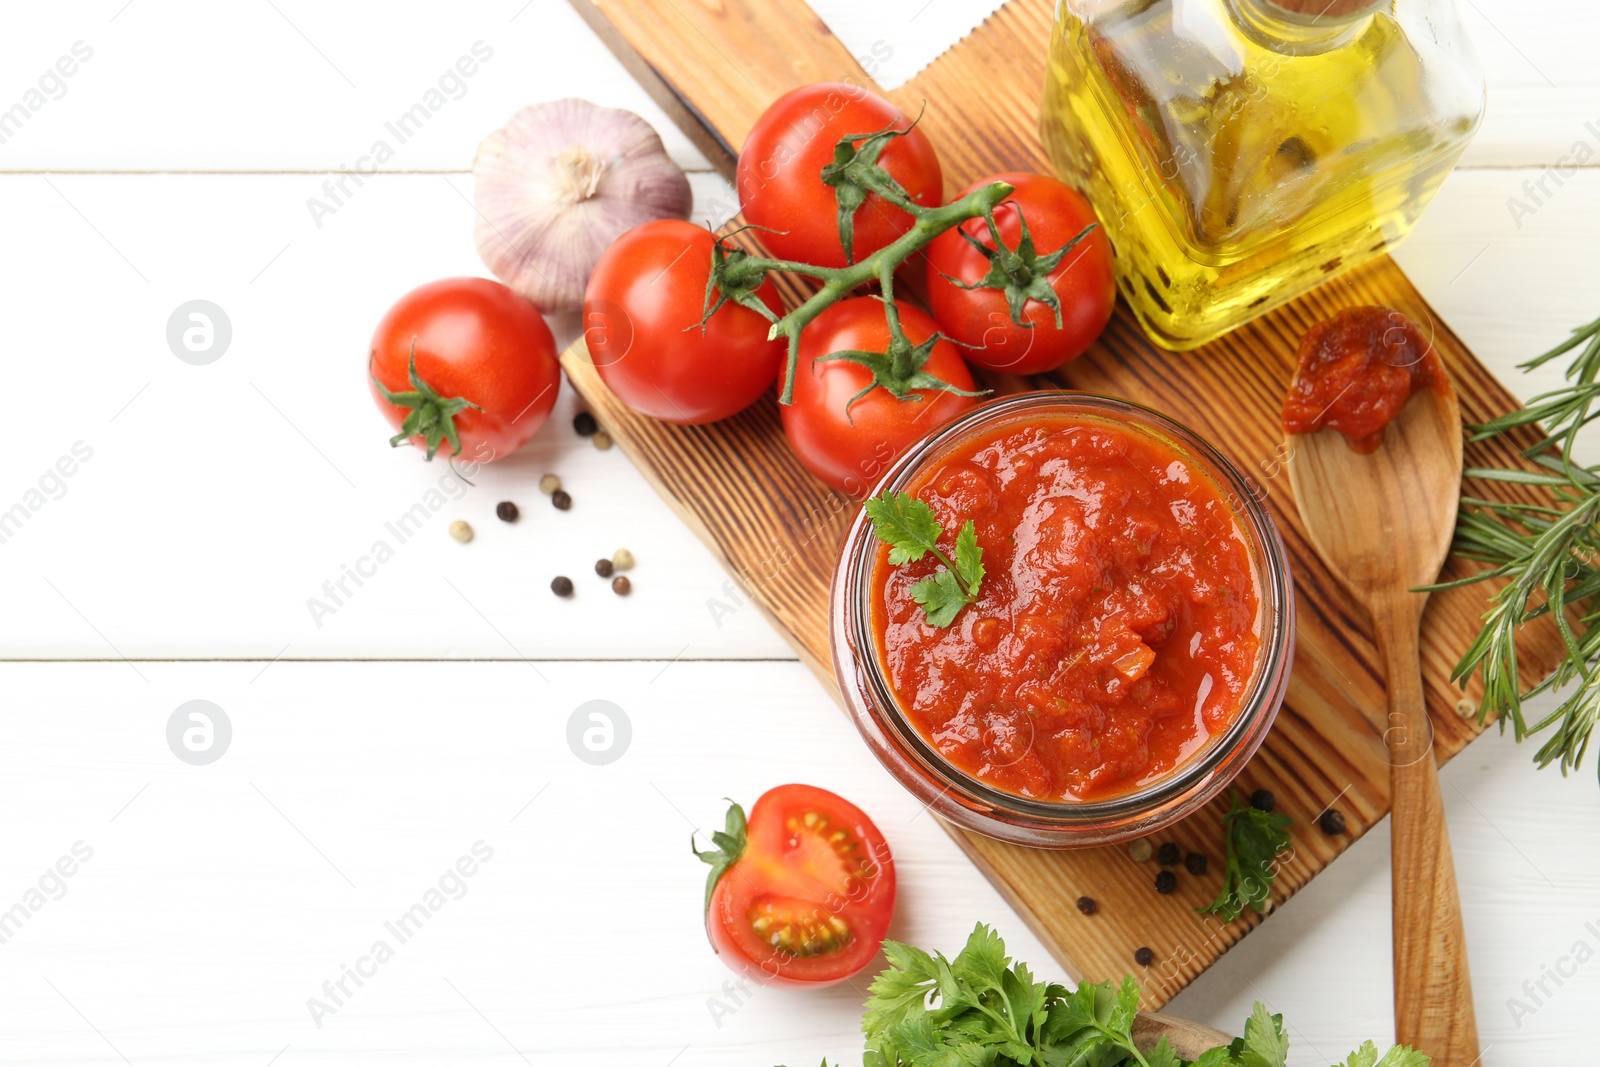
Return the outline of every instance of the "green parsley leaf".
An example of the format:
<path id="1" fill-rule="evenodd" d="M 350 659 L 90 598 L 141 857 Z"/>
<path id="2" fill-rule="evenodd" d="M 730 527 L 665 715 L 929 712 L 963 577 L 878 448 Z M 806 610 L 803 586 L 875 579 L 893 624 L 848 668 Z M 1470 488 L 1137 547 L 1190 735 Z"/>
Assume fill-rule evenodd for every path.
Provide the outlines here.
<path id="1" fill-rule="evenodd" d="M 1431 1058 L 1406 1046 L 1397 1045 L 1392 1047 L 1380 1058 L 1373 1042 L 1367 1041 L 1361 1048 L 1350 1056 L 1345 1064 L 1335 1067 L 1429 1067 Z"/>
<path id="2" fill-rule="evenodd" d="M 977 590 L 985 573 L 982 561 L 982 550 L 977 541 L 974 521 L 969 519 L 963 524 L 958 533 L 956 544 L 955 565 L 962 584 L 969 590 Z"/>
<path id="3" fill-rule="evenodd" d="M 927 552 L 935 551 L 942 529 L 932 509 L 923 501 L 908 493 L 887 492 L 864 502 L 864 510 L 872 522 L 876 536 L 890 546 L 889 563 L 896 566 L 922 559 Z"/>
<path id="4" fill-rule="evenodd" d="M 938 977 L 935 965 L 927 953 L 916 947 L 892 941 L 884 941 L 883 951 L 889 966 L 874 979 L 869 988 L 870 994 L 863 1017 L 862 1028 L 871 1043 L 875 1036 L 884 1037 L 897 1028 L 908 1024 L 911 1018 L 925 1011 L 932 983 Z"/>
<path id="5" fill-rule="evenodd" d="M 910 591 L 911 599 L 923 607 L 929 624 L 937 628 L 944 628 L 952 623 L 959 612 L 968 602 L 966 595 L 959 585 L 954 574 L 947 569 L 914 583 Z"/>
<path id="6" fill-rule="evenodd" d="M 1282 1016 L 1271 1014 L 1261 1002 L 1257 1001 L 1245 1025 L 1244 1036 L 1234 1044 L 1239 1047 L 1235 1056 L 1242 1067 L 1286 1067 L 1289 1047 L 1289 1042 L 1284 1030 Z"/>
<path id="7" fill-rule="evenodd" d="M 923 607 L 929 624 L 938 628 L 949 627 L 963 607 L 976 601 L 985 570 L 973 520 L 967 520 L 958 531 L 954 561 L 937 546 L 943 531 L 931 507 L 909 493 L 888 492 L 864 502 L 863 506 L 877 537 L 890 547 L 888 559 L 892 566 L 918 561 L 931 552 L 945 568 L 914 583 L 910 591 L 913 601 Z"/>
<path id="8" fill-rule="evenodd" d="M 1162 1036 L 1153 1050 L 1145 1054 L 1148 1067 L 1183 1067 L 1185 1061 L 1173 1051 L 1166 1037 Z"/>
<path id="9" fill-rule="evenodd" d="M 1206 1051 L 1193 1063 L 1179 1056 L 1164 1038 L 1146 1052 L 1133 1041 L 1132 1028 L 1138 1015 L 1140 990 L 1131 976 L 1120 984 L 1083 982 L 1071 992 L 1061 985 L 1036 981 L 1029 969 L 1006 956 L 1004 943 L 991 928 L 979 924 L 953 960 L 897 942 L 883 943 L 889 966 L 873 980 L 862 1023 L 865 1040 L 864 1067 L 1286 1067 L 1289 1045 L 1282 1019 L 1257 1002 L 1240 1039 Z M 1428 1058 L 1398 1046 L 1380 1059 L 1370 1041 L 1340 1067 L 1429 1067 Z"/>
<path id="10" fill-rule="evenodd" d="M 1290 847 L 1291 839 L 1288 831 L 1293 821 L 1283 813 L 1262 811 L 1241 802 L 1237 792 L 1231 791 L 1231 808 L 1222 818 L 1226 847 L 1226 867 L 1223 887 L 1218 896 L 1210 905 L 1195 910 L 1202 914 L 1213 914 L 1228 923 L 1238 919 L 1247 906 L 1264 915 L 1277 873 L 1276 856 Z"/>

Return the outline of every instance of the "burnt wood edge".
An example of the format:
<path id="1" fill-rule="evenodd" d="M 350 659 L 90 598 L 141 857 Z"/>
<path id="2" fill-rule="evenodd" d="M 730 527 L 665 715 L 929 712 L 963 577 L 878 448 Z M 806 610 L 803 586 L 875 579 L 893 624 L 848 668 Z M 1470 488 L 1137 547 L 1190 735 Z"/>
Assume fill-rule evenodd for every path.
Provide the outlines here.
<path id="1" fill-rule="evenodd" d="M 662 76 L 659 71 L 634 49 L 592 0 L 568 0 L 571 6 L 617 58 L 636 81 L 706 158 L 714 171 L 731 184 L 735 181 L 737 154 L 723 137 L 711 127 L 702 114 Z"/>

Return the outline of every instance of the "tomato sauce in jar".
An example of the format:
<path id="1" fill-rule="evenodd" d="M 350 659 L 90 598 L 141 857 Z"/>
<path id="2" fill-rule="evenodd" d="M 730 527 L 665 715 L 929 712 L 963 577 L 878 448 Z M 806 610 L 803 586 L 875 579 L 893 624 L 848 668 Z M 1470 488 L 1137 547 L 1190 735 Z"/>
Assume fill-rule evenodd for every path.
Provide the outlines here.
<path id="1" fill-rule="evenodd" d="M 1286 434 L 1312 433 L 1327 426 L 1344 434 L 1355 452 L 1372 453 L 1381 445 L 1385 429 L 1415 393 L 1427 387 L 1443 393 L 1450 386 L 1435 349 L 1410 319 L 1388 308 L 1367 306 L 1346 309 L 1307 330 L 1298 350 L 1297 369 L 1285 401 L 1283 424 Z"/>
<path id="2" fill-rule="evenodd" d="M 1249 548 L 1220 487 L 1164 439 L 1106 419 L 1047 416 L 993 429 L 953 447 L 904 487 L 934 510 L 944 531 L 940 546 L 950 555 L 960 525 L 973 520 L 985 570 L 977 601 L 964 607 L 948 628 L 933 628 L 910 587 L 943 566 L 931 555 L 903 566 L 889 565 L 887 546 L 879 545 L 873 571 L 871 617 L 880 663 L 906 718 L 941 756 L 959 770 L 1003 792 L 1042 801 L 1100 801 L 1129 793 L 1171 774 L 1229 728 L 1241 713 L 1261 655 L 1261 592 Z"/>

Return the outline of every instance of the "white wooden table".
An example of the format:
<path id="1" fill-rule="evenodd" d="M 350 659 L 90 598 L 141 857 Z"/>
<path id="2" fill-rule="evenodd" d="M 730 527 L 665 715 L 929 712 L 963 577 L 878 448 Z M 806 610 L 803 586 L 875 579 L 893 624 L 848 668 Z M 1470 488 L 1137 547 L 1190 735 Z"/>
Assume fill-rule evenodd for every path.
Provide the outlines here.
<path id="1" fill-rule="evenodd" d="M 477 141 L 524 103 L 571 94 L 631 108 L 651 119 L 686 168 L 706 166 L 561 0 L 319 5 L 302 0 L 87 0 L 14 9 L 0 45 L 0 111 L 40 88 L 43 102 L 0 145 L 0 268 L 8 445 L 0 466 L 0 513 L 21 502 L 28 516 L 0 542 L 0 915 L 22 903 L 0 946 L 0 1062 L 24 1064 L 419 1063 L 767 1064 L 856 1059 L 860 990 L 740 992 L 706 946 L 698 918 L 703 869 L 688 852 L 689 830 L 719 821 L 724 803 L 792 779 L 837 789 L 870 810 L 896 847 L 903 888 L 894 936 L 949 950 L 981 919 L 1047 975 L 1059 969 L 942 831 L 880 771 L 826 694 L 617 450 L 601 454 L 570 432 L 571 393 L 535 443 L 484 473 L 318 627 L 306 606 L 445 472 L 390 448 L 363 381 L 365 343 L 379 315 L 403 290 L 439 276 L 484 273 L 470 241 L 470 160 Z M 1522 396 L 1539 389 L 1512 368 L 1600 310 L 1600 168 L 1544 176 L 1580 143 L 1600 150 L 1599 23 L 1581 1 L 1464 0 L 1464 17 L 1491 77 L 1490 119 L 1400 259 L 1437 310 Z M 1600 983 L 1596 782 L 1532 770 L 1529 751 L 1487 736 L 1444 773 L 1488 1064 L 1587 1062 Z M 1257 996 L 1288 1017 L 1300 1065 L 1332 1063 L 1365 1037 L 1390 1037 L 1387 834 L 1381 827 L 1181 996 L 1172 1011 L 1235 1029 Z M 901 80 L 982 16 L 956 0 L 868 5 L 815 3 L 854 50 L 889 41 Z M 478 40 L 494 55 L 394 158 L 317 226 L 306 204 Z M 174 307 L 198 297 L 224 308 L 234 335 L 222 359 L 198 368 L 173 358 L 164 331 Z M 627 753 L 606 767 L 580 763 L 564 740 L 573 709 L 593 698 L 615 702 L 633 727 Z M 228 751 L 207 767 L 182 763 L 166 745 L 168 717 L 194 698 L 216 703 L 232 725 Z M 390 922 L 442 884 L 444 904 L 383 964 L 361 963 Z M 639 557 L 630 599 L 616 599 L 590 571 L 595 557 L 625 544 Z M 371 972 L 318 1019 L 307 1006 L 349 967 Z M 559 472 L 576 504 L 556 513 L 534 487 L 541 472 Z M 1515 223 L 1506 201 L 1543 181 L 1536 213 Z M 719 178 L 696 174 L 702 213 L 727 196 Z M 474 849 L 493 852 L 467 879 L 448 875 Z M 479 532 L 467 547 L 444 535 L 457 516 Z M 492 517 L 501 498 L 523 505 L 515 527 Z M 557 572 L 579 584 L 570 602 L 547 592 Z M 77 48 L 71 77 L 38 80 Z M 48 474 L 77 450 L 71 477 Z"/>

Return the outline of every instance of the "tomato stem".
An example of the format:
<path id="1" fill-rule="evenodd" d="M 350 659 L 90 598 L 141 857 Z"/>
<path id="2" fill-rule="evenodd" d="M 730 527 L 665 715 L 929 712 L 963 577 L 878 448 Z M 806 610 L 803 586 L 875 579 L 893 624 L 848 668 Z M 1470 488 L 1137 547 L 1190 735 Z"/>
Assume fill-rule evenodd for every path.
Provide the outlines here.
<path id="1" fill-rule="evenodd" d="M 1060 248 L 1043 256 L 1038 253 L 1025 217 L 1018 207 L 1019 239 L 1016 249 L 1006 247 L 992 213 L 984 217 L 994 244 L 992 249 L 965 231 L 959 234 L 989 262 L 990 268 L 982 279 L 969 283 L 946 274 L 941 276 L 953 286 L 969 290 L 984 288 L 1000 290 L 1005 294 L 1012 319 L 1020 326 L 1034 328 L 1024 317 L 1024 308 L 1031 299 L 1042 303 L 1053 312 L 1057 330 L 1062 329 L 1063 317 L 1059 300 L 1049 279 L 1068 253 L 1089 237 L 1099 224 L 1092 221 Z"/>
<path id="2" fill-rule="evenodd" d="M 824 311 L 864 285 L 877 281 L 882 289 L 891 336 L 890 356 L 899 363 L 891 368 L 889 376 L 902 383 L 916 376 L 921 368 L 905 365 L 910 356 L 923 346 L 912 346 L 904 335 L 893 299 L 892 276 L 898 267 L 942 233 L 973 218 L 990 218 L 996 206 L 1014 191 L 1013 185 L 998 181 L 982 187 L 953 202 L 937 207 L 927 207 L 908 201 L 895 204 L 913 216 L 913 226 L 893 242 L 865 258 L 842 268 L 821 267 L 794 261 L 742 255 L 725 278 L 712 277 L 722 291 L 748 289 L 769 271 L 790 272 L 813 278 L 822 284 L 816 293 L 772 324 L 768 338 L 787 338 L 787 357 L 780 403 L 792 404 L 802 330 Z"/>
<path id="3" fill-rule="evenodd" d="M 740 805 L 730 800 L 730 806 L 725 818 L 725 828 L 721 831 L 713 831 L 711 837 L 715 848 L 703 850 L 699 849 L 695 842 L 698 830 L 691 837 L 691 849 L 695 856 L 711 867 L 705 887 L 704 908 L 709 911 L 714 890 L 721 877 L 741 858 L 747 845 L 747 824 L 745 812 Z"/>
<path id="4" fill-rule="evenodd" d="M 872 380 L 846 403 L 846 419 L 851 422 L 850 413 L 853 406 L 877 388 L 883 388 L 899 401 L 921 402 L 923 390 L 943 391 L 962 396 L 978 396 L 982 393 L 962 389 L 924 370 L 938 343 L 947 339 L 937 331 L 919 343 L 913 344 L 905 334 L 894 297 L 894 269 L 898 265 L 886 259 L 880 266 L 878 277 L 890 337 L 884 352 L 857 350 L 838 350 L 819 357 L 817 362 L 844 361 L 856 363 L 871 372 Z"/>
<path id="5" fill-rule="evenodd" d="M 426 459 L 431 461 L 443 443 L 448 442 L 452 448 L 451 461 L 462 452 L 455 417 L 465 410 L 482 410 L 478 405 L 462 397 L 445 398 L 418 375 L 415 359 L 416 338 L 413 336 L 408 361 L 408 378 L 413 389 L 406 391 L 390 391 L 371 369 L 376 356 L 369 358 L 369 377 L 384 400 L 397 407 L 409 409 L 399 432 L 390 438 L 390 447 L 395 447 L 415 436 L 422 436 L 426 449 Z"/>

